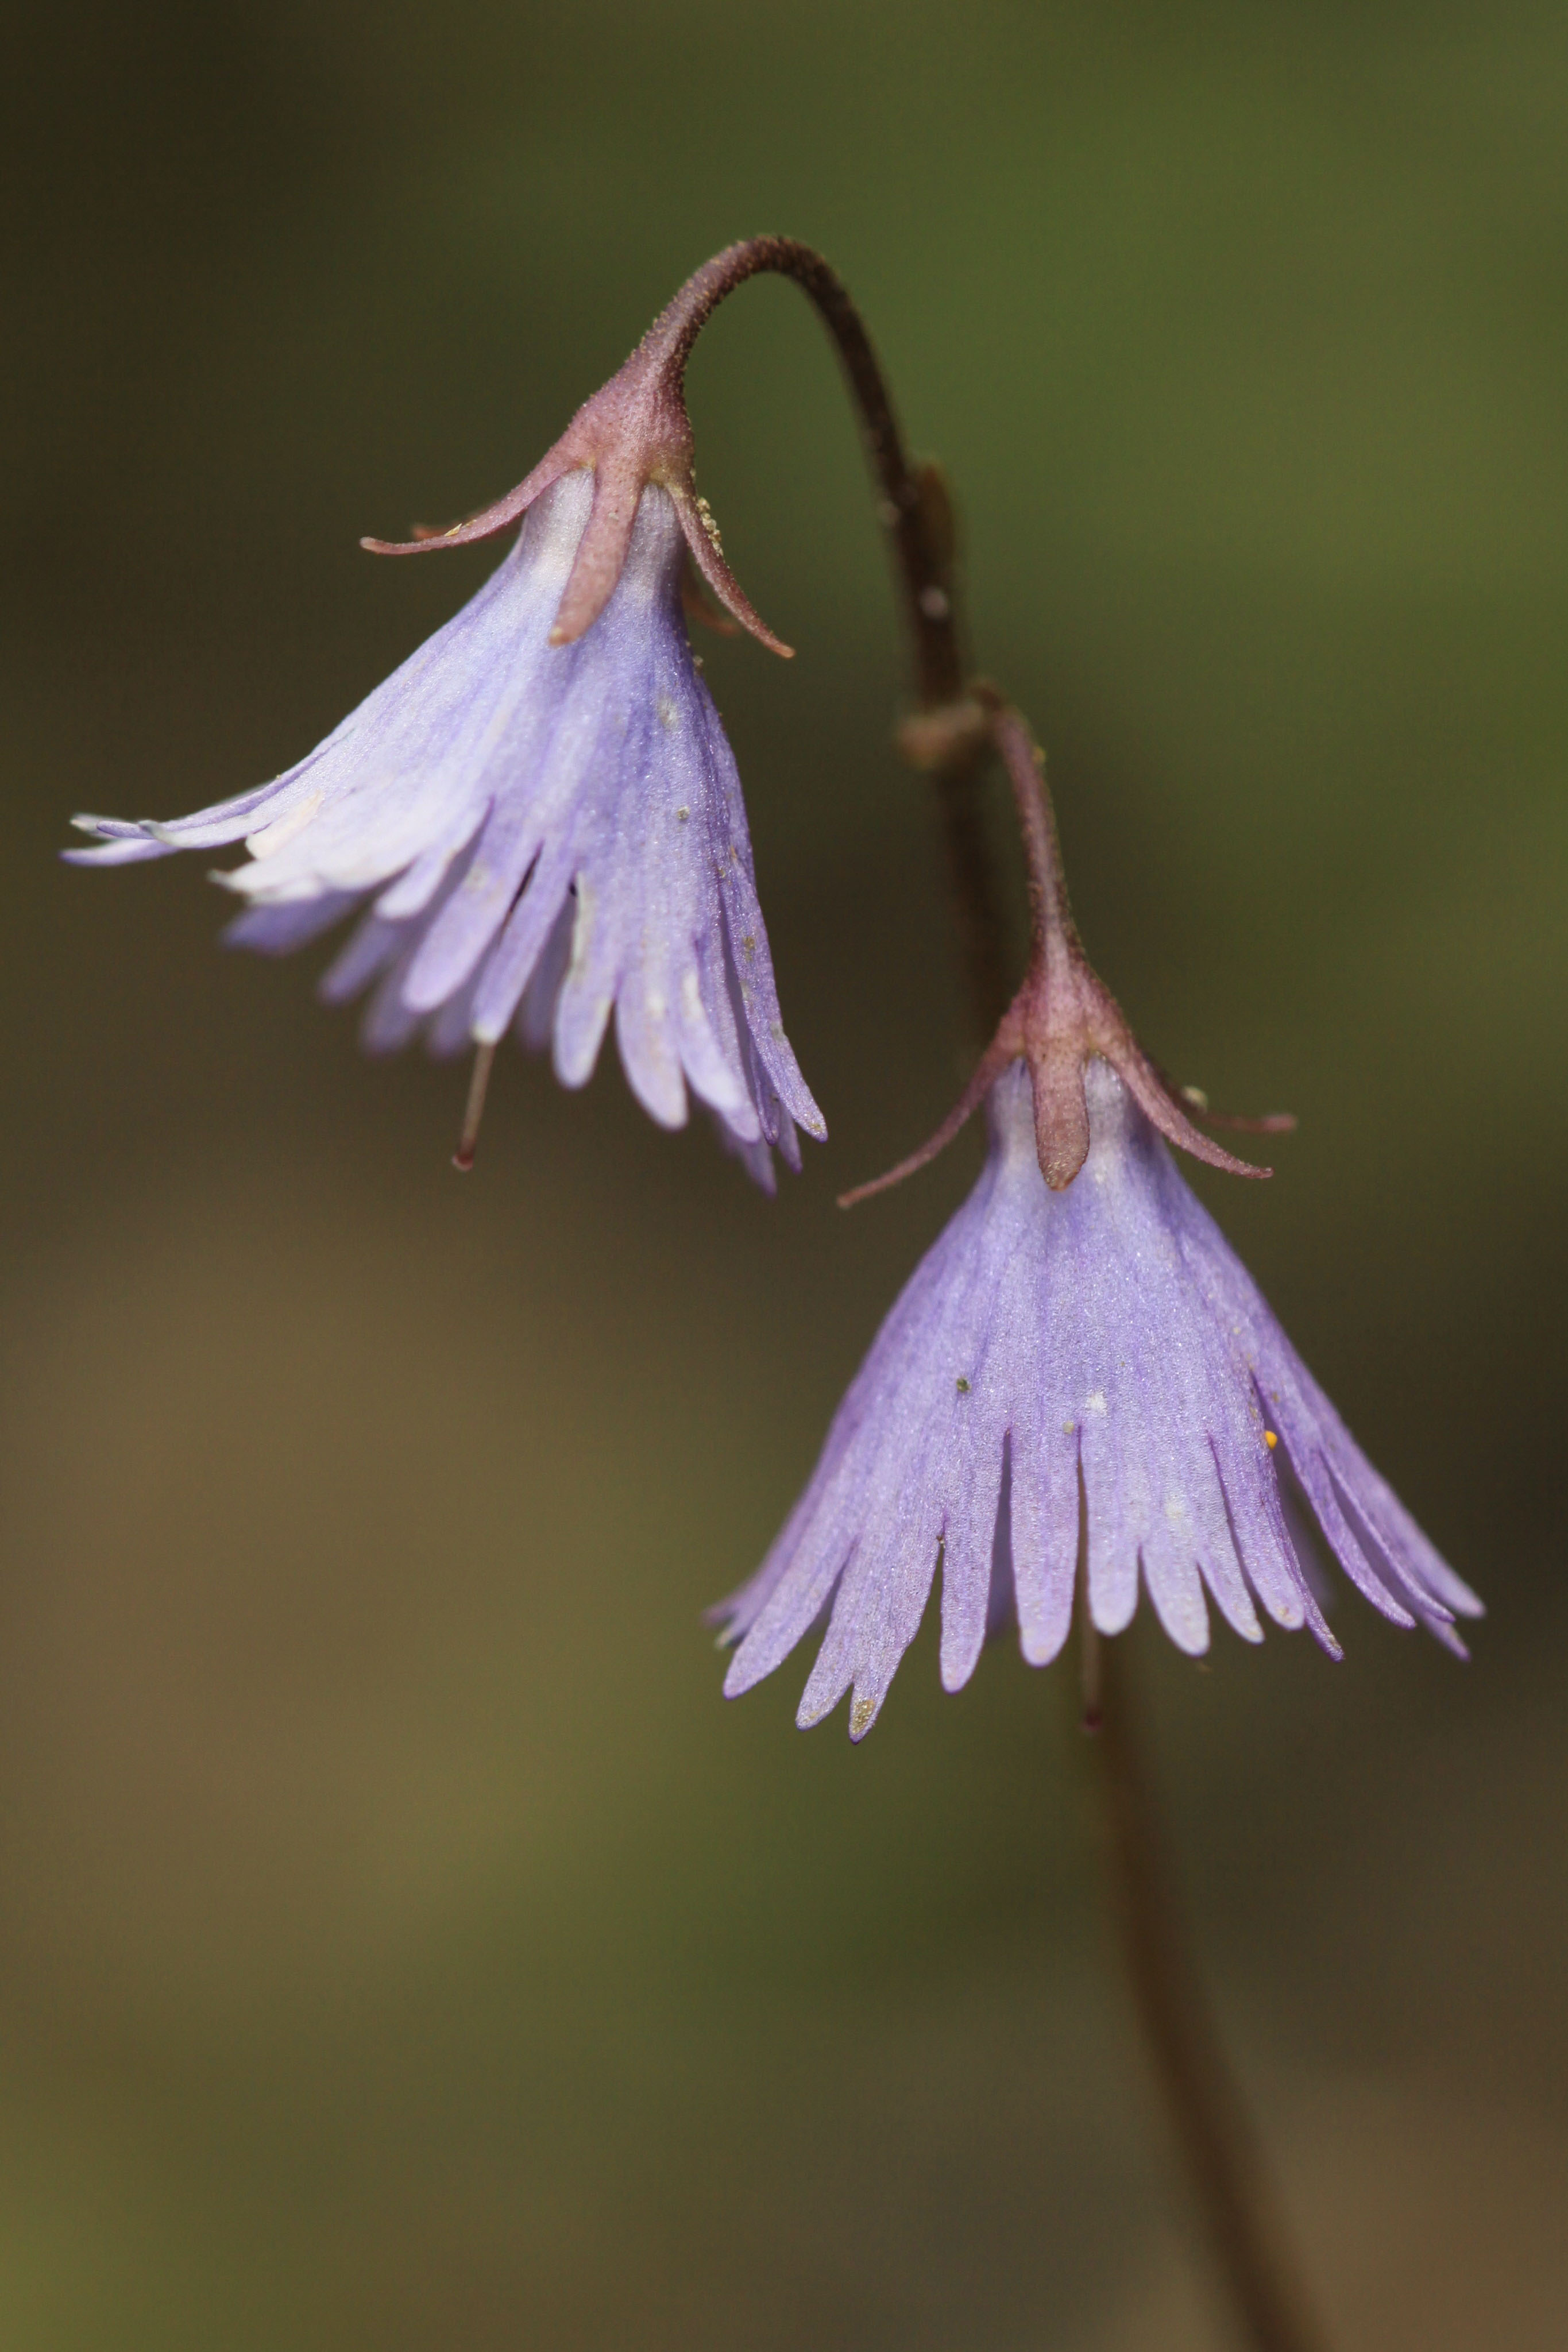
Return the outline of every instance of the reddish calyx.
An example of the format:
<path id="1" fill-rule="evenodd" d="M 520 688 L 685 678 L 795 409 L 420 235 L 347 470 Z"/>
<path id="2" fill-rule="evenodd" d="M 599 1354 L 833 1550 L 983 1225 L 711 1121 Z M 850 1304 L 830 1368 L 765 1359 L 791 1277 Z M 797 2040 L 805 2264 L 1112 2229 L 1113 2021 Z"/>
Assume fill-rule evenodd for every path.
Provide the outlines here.
<path id="1" fill-rule="evenodd" d="M 1020 1057 L 1028 1063 L 1032 1079 L 1037 1150 L 1044 1180 L 1052 1191 L 1066 1191 L 1085 1163 L 1091 1140 L 1083 1073 L 1089 1056 L 1100 1055 L 1114 1068 L 1152 1125 L 1172 1143 L 1213 1166 L 1247 1178 L 1268 1178 L 1273 1171 L 1238 1159 L 1200 1131 L 1188 1111 L 1211 1118 L 1199 1096 L 1173 1088 L 1140 1047 L 1116 1000 L 1088 962 L 1068 905 L 1053 814 L 1043 779 L 1044 758 L 1021 714 L 983 683 L 949 716 L 952 734 L 985 732 L 1005 766 L 1014 792 L 1026 859 L 1032 929 L 1032 950 L 1024 981 L 954 1109 L 925 1145 L 886 1174 L 841 1196 L 846 1207 L 892 1186 L 935 1158 L 958 1133 L 1005 1069 Z M 1288 1113 L 1253 1120 L 1216 1119 L 1216 1123 L 1268 1133 L 1289 1131 L 1296 1122 Z M 927 714 L 925 728 L 937 727 L 943 714 Z"/>
<path id="2" fill-rule="evenodd" d="M 582 636 L 604 609 L 624 568 L 643 488 L 654 483 L 672 498 L 695 569 L 724 609 L 762 644 L 786 658 L 792 652 L 759 617 L 725 560 L 716 523 L 695 488 L 692 430 L 684 398 L 684 370 L 693 340 L 715 304 L 737 279 L 727 253 L 697 272 L 658 319 L 619 372 L 580 408 L 562 436 L 522 482 L 491 506 L 446 530 L 420 530 L 405 543 L 365 538 L 361 545 L 378 554 L 410 555 L 469 544 L 498 534 L 520 520 L 529 506 L 567 472 L 586 467 L 595 477 L 591 510 L 550 636 L 553 645 L 567 645 Z"/>

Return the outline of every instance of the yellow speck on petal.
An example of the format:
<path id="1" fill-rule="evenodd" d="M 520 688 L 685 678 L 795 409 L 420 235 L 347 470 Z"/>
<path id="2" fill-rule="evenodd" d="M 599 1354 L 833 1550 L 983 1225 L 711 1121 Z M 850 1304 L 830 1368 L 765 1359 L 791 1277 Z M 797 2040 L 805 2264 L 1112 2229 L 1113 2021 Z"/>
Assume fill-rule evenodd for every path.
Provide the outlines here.
<path id="1" fill-rule="evenodd" d="M 850 1717 L 850 1736 L 858 1738 L 869 1727 L 876 1714 L 876 1704 L 870 1697 L 859 1696 L 853 1702 Z"/>
<path id="2" fill-rule="evenodd" d="M 968 1379 L 963 1376 L 958 1376 L 956 1380 L 956 1391 L 962 1394 L 968 1394 L 971 1391 L 971 1384 Z"/>
<path id="3" fill-rule="evenodd" d="M 1279 1441 L 1278 1433 L 1272 1430 L 1265 1430 L 1264 1435 L 1267 1445 L 1271 1451 L 1277 1447 Z"/>

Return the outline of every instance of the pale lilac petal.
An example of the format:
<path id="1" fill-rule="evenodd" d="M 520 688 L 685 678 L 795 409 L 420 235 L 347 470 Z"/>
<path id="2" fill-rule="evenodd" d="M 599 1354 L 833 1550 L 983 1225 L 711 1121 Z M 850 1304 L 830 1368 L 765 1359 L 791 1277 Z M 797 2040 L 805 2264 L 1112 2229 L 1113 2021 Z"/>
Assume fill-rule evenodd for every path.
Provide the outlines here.
<path id="1" fill-rule="evenodd" d="M 454 860 L 468 848 L 490 811 L 489 801 L 478 801 L 463 807 L 444 832 L 439 833 L 414 861 L 374 901 L 374 914 L 391 922 L 404 921 L 424 913 L 440 889 Z"/>
<path id="2" fill-rule="evenodd" d="M 479 1042 L 496 1044 L 510 1025 L 525 996 L 533 992 L 546 948 L 562 933 L 544 995 L 533 994 L 540 1013 L 528 1034 L 536 1051 L 548 1045 L 556 998 L 569 962 L 575 904 L 572 880 L 574 863 L 573 843 L 553 842 L 542 849 L 495 943 L 479 971 L 475 993 L 475 1034 Z"/>
<path id="3" fill-rule="evenodd" d="M 1184 1251 L 1219 1321 L 1253 1372 L 1259 1399 L 1318 1524 L 1346 1573 L 1375 1607 L 1402 1625 L 1418 1619 L 1453 1647 L 1452 1616 L 1481 1614 L 1481 1604 L 1441 1558 L 1349 1435 L 1333 1407 L 1308 1371 L 1227 1244 L 1172 1170 L 1171 1175 L 1180 1192 Z"/>
<path id="4" fill-rule="evenodd" d="M 672 1037 L 667 999 L 658 987 L 633 983 L 621 986 L 616 1006 L 616 1039 L 623 1067 L 634 1093 L 655 1120 L 672 1130 L 684 1125 L 688 1115 L 686 1090 L 679 1055 Z"/>
<path id="5" fill-rule="evenodd" d="M 1340 1653 L 1288 1529 L 1279 1478 L 1288 1463 L 1343 1570 L 1382 1613 L 1460 1649 L 1451 1612 L 1479 1608 L 1354 1445 L 1120 1079 L 1098 1060 L 1085 1072 L 1091 1145 L 1083 1171 L 1065 1193 L 1048 1192 L 1037 1170 L 1029 1074 L 1018 1062 L 995 1083 L 990 1101 L 991 1149 L 977 1186 L 905 1286 L 837 1412 L 816 1472 L 756 1576 L 713 1613 L 738 1645 L 724 1687 L 735 1696 L 772 1672 L 815 1627 L 823 1633 L 796 1719 L 815 1724 L 851 1690 L 850 1737 L 859 1739 L 874 1721 L 942 1569 L 941 1676 L 949 1690 L 967 1681 L 986 1636 L 1016 1622 L 1025 1658 L 1044 1664 L 1059 1654 L 1070 1632 L 1082 1546 L 1092 1622 L 1106 1634 L 1124 1629 L 1143 1588 L 1175 1645 L 1197 1656 L 1210 1643 L 1210 1601 L 1245 1641 L 1262 1639 L 1258 1600 L 1278 1625 L 1309 1628 L 1331 1656 Z"/>
<path id="6" fill-rule="evenodd" d="M 461 884 L 426 924 L 404 985 L 411 1009 L 432 1013 L 468 982 L 480 959 L 500 930 L 540 851 L 540 835 L 530 814 L 507 802 L 493 808 L 478 837 Z"/>
<path id="7" fill-rule="evenodd" d="M 106 824 L 102 828 L 104 837 L 99 845 L 89 848 L 71 848 L 61 853 L 62 861 L 78 866 L 113 866 L 148 861 L 174 854 L 171 846 L 140 834 L 110 835 Z M 79 819 L 73 821 L 85 827 L 97 824 L 98 821 Z"/>
<path id="8" fill-rule="evenodd" d="M 738 772 L 718 713 L 700 678 L 696 681 L 702 706 L 713 797 L 712 855 L 722 894 L 731 955 L 757 1055 L 794 1120 L 819 1139 L 826 1135 L 825 1121 L 802 1076 L 784 1032 L 754 877 L 753 864 Z"/>
<path id="9" fill-rule="evenodd" d="M 319 992 L 325 1003 L 336 1003 L 351 1001 L 410 944 L 411 925 L 385 919 L 376 912 L 365 916 L 319 982 Z M 238 921 L 252 921 L 261 910 L 253 910 Z"/>
<path id="10" fill-rule="evenodd" d="M 1079 1451 L 1074 1437 L 1036 1417 L 1021 1419 L 1014 1434 L 1008 1540 L 1021 1649 L 1029 1664 L 1047 1665 L 1060 1653 L 1070 1628 L 1079 1545 L 1080 1510 Z"/>
<path id="11" fill-rule="evenodd" d="M 578 876 L 575 909 L 568 967 L 558 1001 L 554 1031 L 554 1067 L 561 1083 L 574 1088 L 585 1085 L 595 1067 L 612 1010 L 619 974 L 618 942 L 612 924 L 607 921 L 595 887 L 586 875 Z"/>
<path id="12" fill-rule="evenodd" d="M 685 1120 L 689 1088 L 717 1113 L 726 1142 L 771 1189 L 773 1149 L 798 1168 L 797 1125 L 826 1132 L 784 1033 L 736 764 L 686 639 L 679 593 L 685 543 L 672 499 L 657 485 L 642 491 L 624 570 L 598 620 L 572 646 L 551 646 L 550 634 L 592 502 L 593 477 L 578 468 L 551 485 L 528 509 L 517 543 L 479 593 L 297 765 L 266 785 L 171 824 L 81 818 L 96 846 L 68 854 L 78 863 L 124 864 L 244 841 L 248 859 L 216 877 L 251 906 L 227 933 L 236 943 L 282 953 L 362 907 L 363 921 L 321 982 L 330 1002 L 374 985 L 362 1034 L 372 1051 L 392 1051 L 419 1033 L 437 1053 L 498 1041 L 510 1026 L 534 1049 L 552 1044 L 558 1076 L 575 1087 L 591 1075 L 612 1015 L 628 1082 L 651 1116 L 668 1127 Z"/>
<path id="13" fill-rule="evenodd" d="M 473 1034 L 475 982 L 471 982 L 447 1001 L 427 1021 L 425 1032 L 426 1049 L 437 1059 L 449 1059 L 470 1048 Z"/>
<path id="14" fill-rule="evenodd" d="M 1216 1446 L 1216 1474 L 1220 1481 L 1223 1502 L 1247 1581 L 1275 1622 L 1287 1630 L 1300 1629 L 1306 1617 L 1302 1568 L 1278 1495 L 1271 1512 L 1267 1485 L 1257 1478 L 1252 1449 L 1236 1454 Z"/>
<path id="15" fill-rule="evenodd" d="M 361 1040 L 365 1051 L 375 1056 L 400 1051 L 420 1029 L 425 1017 L 420 1010 L 409 1005 L 403 986 L 416 948 L 407 945 L 392 963 L 369 998 L 361 1024 Z"/>
<path id="16" fill-rule="evenodd" d="M 225 944 L 245 948 L 257 952 L 278 955 L 293 952 L 338 923 L 359 901 L 353 894 L 325 893 L 317 898 L 250 908 L 231 921 L 223 934 Z"/>
<path id="17" fill-rule="evenodd" d="M 941 1677 L 945 1690 L 960 1689 L 972 1675 L 987 1634 L 998 1527 L 1002 1515 L 1007 1447 L 1005 1435 L 998 1444 L 994 1413 L 983 1409 L 957 1416 L 952 1486 L 942 1530 Z"/>
<path id="18" fill-rule="evenodd" d="M 762 1138 L 748 1141 L 740 1137 L 725 1119 L 715 1114 L 712 1122 L 721 1146 L 727 1153 L 740 1160 L 761 1188 L 771 1195 L 776 1192 L 776 1177 L 772 1150 Z M 798 1153 L 791 1164 L 799 1171 Z"/>
<path id="19" fill-rule="evenodd" d="M 724 1685 L 732 1696 L 772 1671 L 805 1632 L 838 1581 L 865 1515 L 866 1488 L 889 1459 L 888 1437 L 902 1460 L 920 1424 L 910 1415 L 885 1416 L 886 1398 L 919 1374 L 931 1333 L 968 1267 L 983 1220 L 973 1217 L 952 1253 L 938 1264 L 936 1252 L 929 1255 L 890 1313 L 870 1355 L 841 1403 L 808 1488 L 754 1577 L 713 1612 L 729 1639 L 741 1641 Z M 944 1363 L 948 1378 L 958 1374 Z"/>

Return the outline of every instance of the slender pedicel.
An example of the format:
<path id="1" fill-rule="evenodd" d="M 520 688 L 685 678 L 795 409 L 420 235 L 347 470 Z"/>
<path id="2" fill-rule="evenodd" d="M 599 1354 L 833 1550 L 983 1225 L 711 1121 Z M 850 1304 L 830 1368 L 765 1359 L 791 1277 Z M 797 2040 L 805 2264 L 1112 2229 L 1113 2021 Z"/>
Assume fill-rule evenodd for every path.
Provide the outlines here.
<path id="1" fill-rule="evenodd" d="M 845 1208 L 887 1189 L 927 1164 L 952 1140 L 1008 1065 L 1022 1057 L 1032 1073 L 1037 1159 L 1047 1187 L 1063 1192 L 1079 1173 L 1090 1145 L 1084 1070 L 1096 1055 L 1114 1067 L 1148 1118 L 1170 1141 L 1215 1167 L 1243 1177 L 1266 1178 L 1273 1171 L 1237 1158 L 1200 1132 L 1187 1113 L 1203 1102 L 1192 1090 L 1175 1090 L 1140 1047 L 1120 1006 L 1087 961 L 1069 908 L 1054 814 L 1044 777 L 1044 756 L 1022 715 L 983 681 L 974 684 L 966 703 L 943 716 L 950 735 L 981 730 L 1001 758 L 1012 786 L 1026 865 L 1032 946 L 1026 974 L 955 1108 L 926 1143 L 887 1173 L 840 1196 Z M 1232 1123 L 1267 1133 L 1288 1131 L 1296 1122 L 1288 1113 Z M 904 730 L 905 747 L 918 760 L 929 738 L 916 723 Z"/>

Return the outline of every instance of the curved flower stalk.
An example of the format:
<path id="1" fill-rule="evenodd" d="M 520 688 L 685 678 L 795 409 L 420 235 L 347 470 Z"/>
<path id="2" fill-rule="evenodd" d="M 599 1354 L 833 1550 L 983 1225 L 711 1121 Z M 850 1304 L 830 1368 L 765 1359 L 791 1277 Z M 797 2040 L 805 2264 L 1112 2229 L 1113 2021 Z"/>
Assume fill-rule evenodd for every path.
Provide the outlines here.
<path id="1" fill-rule="evenodd" d="M 851 1689 L 850 1737 L 858 1740 L 874 1721 L 942 1569 L 942 1682 L 951 1691 L 969 1681 L 988 1631 L 1015 1621 L 1028 1662 L 1048 1664 L 1068 1638 L 1083 1534 L 1089 1619 L 1101 1634 L 1121 1633 L 1134 1614 L 1142 1582 L 1168 1636 L 1191 1655 L 1208 1648 L 1210 1602 L 1244 1640 L 1262 1639 L 1261 1612 L 1283 1628 L 1309 1627 L 1330 1655 L 1341 1654 L 1290 1541 L 1277 1465 L 1283 1455 L 1344 1571 L 1369 1601 L 1398 1625 L 1422 1624 L 1463 1655 L 1454 1620 L 1480 1608 L 1359 1450 L 1120 1076 L 1098 1055 L 1085 1070 L 1089 1139 L 1082 1172 L 1070 1188 L 1050 1189 L 1037 1162 L 1036 1081 L 1016 1059 L 989 1090 L 990 1150 L 981 1178 L 893 1307 L 838 1412 L 810 1484 L 757 1575 L 714 1614 L 737 1648 L 724 1687 L 737 1696 L 773 1670 L 826 1611 L 832 1613 L 796 1720 L 813 1726 Z"/>
<path id="2" fill-rule="evenodd" d="M 173 824 L 78 818 L 103 845 L 69 854 L 77 862 L 119 864 L 244 841 L 250 861 L 216 877 L 248 902 L 228 938 L 272 953 L 297 948 L 358 908 L 363 920 L 322 983 L 330 1001 L 374 986 L 363 1028 L 372 1049 L 395 1049 L 421 1029 L 437 1053 L 481 1048 L 461 1163 L 468 1164 L 490 1051 L 511 1026 L 533 1047 L 552 1043 L 561 1081 L 580 1087 L 592 1072 L 612 1010 L 627 1080 L 652 1117 L 668 1128 L 684 1123 L 689 1086 L 760 1181 L 772 1185 L 772 1146 L 798 1168 L 797 1124 L 820 1138 L 826 1130 L 784 1033 L 734 758 L 688 643 L 679 603 L 685 544 L 676 500 L 656 481 L 637 492 L 616 581 L 581 631 L 561 643 L 563 602 L 578 574 L 600 493 L 592 472 L 579 466 L 553 478 L 528 506 L 518 542 L 479 593 L 300 762 L 268 785 Z"/>

